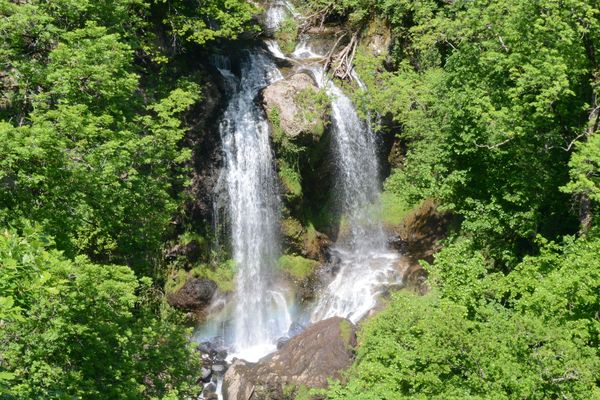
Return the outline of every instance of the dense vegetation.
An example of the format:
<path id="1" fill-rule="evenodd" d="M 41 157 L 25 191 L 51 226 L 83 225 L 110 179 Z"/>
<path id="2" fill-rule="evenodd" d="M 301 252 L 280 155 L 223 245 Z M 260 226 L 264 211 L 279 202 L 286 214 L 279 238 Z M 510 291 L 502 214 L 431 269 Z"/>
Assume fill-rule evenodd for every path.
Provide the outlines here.
<path id="1" fill-rule="evenodd" d="M 401 209 L 431 198 L 457 221 L 440 254 L 428 265 L 430 291 L 425 297 L 402 292 L 391 297 L 388 307 L 362 328 L 356 362 L 343 383 L 337 382 L 323 395 L 330 399 L 600 399 L 600 233 L 597 224 L 600 207 L 600 7 L 596 0 L 489 0 L 485 1 L 385 0 L 309 0 L 297 5 L 311 19 L 343 25 L 351 38 L 346 52 L 331 63 L 332 73 L 343 78 L 351 61 L 367 86 L 367 91 L 356 90 L 355 100 L 373 115 L 380 115 L 381 129 L 401 144 L 404 157 L 385 182 L 384 200 Z M 211 44 L 255 29 L 250 19 L 257 9 L 244 0 L 38 0 L 20 1 L 0 0 L 0 399 L 67 398 L 120 399 L 177 399 L 196 395 L 199 363 L 179 314 L 165 304 L 163 252 L 189 183 L 190 149 L 182 144 L 189 125 L 186 113 L 203 98 L 203 78 L 186 67 L 186 57 L 209 53 Z M 376 25 L 382 23 L 393 39 L 389 54 L 375 55 L 364 44 Z M 284 255 L 280 267 L 299 279 L 312 269 L 312 261 Z M 278 37 L 290 51 L 302 25 L 288 19 Z M 231 291 L 233 267 L 226 267 L 222 290 Z"/>
<path id="2" fill-rule="evenodd" d="M 594 224 L 600 207 L 600 142 L 598 138 L 600 74 L 600 8 L 596 1 L 419 1 L 351 0 L 343 2 L 312 2 L 313 9 L 332 18 L 344 20 L 357 37 L 368 37 L 375 17 L 383 17 L 394 38 L 391 54 L 377 58 L 359 44 L 354 63 L 370 90 L 356 96 L 364 106 L 394 122 L 386 127 L 403 142 L 406 156 L 401 167 L 393 171 L 384 188 L 408 205 L 430 197 L 456 216 L 458 224 L 433 263 L 429 265 L 431 293 L 423 297 L 401 294 L 394 296 L 388 308 L 363 328 L 357 361 L 346 385 L 337 384 L 327 395 L 332 399 L 390 399 L 545 398 L 584 399 L 600 397 L 600 274 L 600 235 Z"/>
<path id="3" fill-rule="evenodd" d="M 161 281 L 160 255 L 187 182 L 185 166 L 191 151 L 180 145 L 186 129 L 183 113 L 201 98 L 200 78 L 181 72 L 181 57 L 188 51 L 200 51 L 218 38 L 232 38 L 248 28 L 254 7 L 243 1 L 120 0 L 116 1 L 60 0 L 0 1 L 0 399 L 92 398 L 96 399 L 181 398 L 198 393 L 199 360 L 189 345 L 189 332 L 181 326 L 180 317 L 166 305 L 155 281 Z"/>

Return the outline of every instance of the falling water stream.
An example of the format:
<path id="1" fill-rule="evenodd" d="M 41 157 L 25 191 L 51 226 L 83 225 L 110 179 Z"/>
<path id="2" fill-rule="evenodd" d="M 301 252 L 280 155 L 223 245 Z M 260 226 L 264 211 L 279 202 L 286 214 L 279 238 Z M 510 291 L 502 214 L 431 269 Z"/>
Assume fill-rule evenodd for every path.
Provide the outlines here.
<path id="1" fill-rule="evenodd" d="M 370 310 L 374 307 L 379 293 L 385 285 L 398 280 L 395 267 L 399 255 L 387 249 L 387 238 L 381 223 L 381 212 L 379 180 L 379 170 L 376 137 L 372 131 L 368 122 L 362 121 L 350 99 L 325 75 L 321 66 L 312 66 L 309 70 L 313 75 L 318 85 L 325 90 L 331 100 L 333 129 L 333 150 L 336 168 L 335 180 L 338 200 L 341 206 L 344 221 L 341 231 L 341 237 L 331 250 L 336 253 L 339 264 L 339 270 L 334 279 L 320 295 L 311 316 L 313 322 L 334 316 L 346 317 L 356 323 Z M 311 50 L 303 50 L 311 54 Z"/>
<path id="2" fill-rule="evenodd" d="M 395 266 L 399 255 L 387 249 L 387 238 L 381 223 L 379 195 L 379 169 L 376 138 L 368 123 L 361 120 L 352 102 L 326 74 L 316 59 L 323 58 L 309 44 L 309 37 L 304 36 L 289 59 L 284 55 L 275 41 L 264 41 L 270 54 L 257 47 L 244 52 L 237 73 L 233 71 L 227 58 L 216 58 L 214 63 L 220 72 L 228 92 L 229 101 L 219 126 L 224 160 L 220 183 L 224 196 L 232 250 L 237 269 L 235 296 L 231 300 L 217 299 L 212 304 L 216 311 L 196 333 L 199 342 L 218 335 L 232 357 L 254 361 L 275 350 L 277 339 L 286 335 L 293 319 L 293 304 L 289 304 L 289 290 L 273 275 L 280 252 L 280 200 L 266 116 L 255 100 L 264 87 L 283 78 L 273 61 L 274 58 L 286 58 L 294 63 L 296 72 L 308 73 L 330 98 L 332 111 L 332 151 L 335 168 L 335 190 L 343 217 L 338 241 L 331 248 L 337 262 L 337 272 L 323 289 L 314 304 L 304 311 L 305 319 L 314 322 L 334 316 L 346 317 L 356 322 L 375 306 L 379 294 L 386 284 L 398 281 Z M 266 19 L 268 29 L 276 29 L 287 15 L 293 14 L 293 8 L 286 1 L 278 1 L 267 10 Z M 222 376 L 217 384 L 220 389 Z"/>
<path id="3" fill-rule="evenodd" d="M 229 218 L 233 258 L 237 266 L 235 308 L 232 317 L 230 332 L 225 339 L 230 350 L 238 357 L 254 361 L 275 349 L 275 340 L 286 332 L 291 322 L 284 289 L 276 284 L 273 275 L 279 255 L 279 197 L 269 139 L 269 128 L 263 112 L 254 100 L 261 89 L 282 77 L 268 55 L 258 51 L 247 51 L 242 56 L 240 77 L 236 76 L 226 64 L 217 66 L 231 91 L 229 103 L 222 117 L 220 128 L 225 163 L 222 176 L 228 199 L 227 210 Z"/>

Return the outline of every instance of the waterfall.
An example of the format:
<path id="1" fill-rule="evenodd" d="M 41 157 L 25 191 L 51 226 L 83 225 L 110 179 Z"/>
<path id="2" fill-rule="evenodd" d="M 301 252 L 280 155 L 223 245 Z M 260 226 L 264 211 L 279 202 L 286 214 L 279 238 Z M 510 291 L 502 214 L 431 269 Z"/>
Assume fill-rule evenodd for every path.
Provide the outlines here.
<path id="1" fill-rule="evenodd" d="M 222 177 L 227 194 L 233 256 L 237 266 L 235 307 L 232 324 L 231 347 L 236 356 L 249 360 L 255 360 L 275 349 L 275 340 L 286 332 L 291 322 L 285 298 L 274 282 L 272 272 L 275 268 L 279 254 L 279 198 L 269 139 L 269 128 L 263 112 L 255 102 L 258 91 L 282 76 L 270 59 L 259 51 L 245 53 L 242 61 L 240 77 L 236 77 L 226 66 L 218 67 L 232 92 L 229 103 L 222 117 L 220 128 L 225 163 Z"/>
<path id="2" fill-rule="evenodd" d="M 315 321 L 334 316 L 347 317 L 355 323 L 376 305 L 376 300 L 382 288 L 390 282 L 397 281 L 394 265 L 398 257 L 395 253 L 388 251 L 386 244 L 387 240 L 381 221 L 381 214 L 379 180 L 379 169 L 376 140 L 369 123 L 361 120 L 351 100 L 324 73 L 321 66 L 308 68 L 320 87 L 325 89 L 331 101 L 333 129 L 333 150 L 336 167 L 336 189 L 343 216 L 340 237 L 332 250 L 337 254 L 339 270 L 334 279 L 325 289 L 321 295 L 310 318 Z M 302 43 L 302 52 L 307 52 L 306 43 Z"/>

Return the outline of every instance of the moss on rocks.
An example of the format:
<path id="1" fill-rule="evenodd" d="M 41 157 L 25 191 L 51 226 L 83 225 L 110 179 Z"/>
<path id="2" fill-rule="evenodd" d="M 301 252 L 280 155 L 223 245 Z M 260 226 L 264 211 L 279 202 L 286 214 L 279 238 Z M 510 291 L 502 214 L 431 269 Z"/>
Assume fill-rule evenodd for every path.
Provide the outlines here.
<path id="1" fill-rule="evenodd" d="M 286 17 L 282 22 L 279 28 L 275 34 L 275 38 L 278 42 L 282 51 L 287 54 L 293 52 L 295 48 L 298 36 L 298 23 L 291 17 Z"/>
<path id="2" fill-rule="evenodd" d="M 230 259 L 219 264 L 213 265 L 208 265 L 206 264 L 200 265 L 190 271 L 190 276 L 206 278 L 215 282 L 221 293 L 231 293 L 235 288 L 235 281 L 236 265 L 234 260 Z"/>
<path id="3" fill-rule="evenodd" d="M 302 197 L 302 192 L 301 177 L 299 172 L 288 164 L 285 160 L 279 160 L 279 165 L 278 174 L 282 183 L 283 183 L 285 191 L 285 195 L 287 199 L 292 201 L 298 198 Z"/>
<path id="4" fill-rule="evenodd" d="M 349 320 L 344 319 L 339 321 L 339 325 L 340 335 L 344 344 L 345 344 L 347 350 L 351 350 L 353 348 L 352 341 L 354 332 L 354 328 Z"/>
<path id="5" fill-rule="evenodd" d="M 302 257 L 303 256 L 289 255 L 284 255 L 279 258 L 279 268 L 284 271 L 288 274 L 294 279 L 298 281 L 303 281 L 307 279 L 312 276 L 319 264 L 317 261 Z"/>

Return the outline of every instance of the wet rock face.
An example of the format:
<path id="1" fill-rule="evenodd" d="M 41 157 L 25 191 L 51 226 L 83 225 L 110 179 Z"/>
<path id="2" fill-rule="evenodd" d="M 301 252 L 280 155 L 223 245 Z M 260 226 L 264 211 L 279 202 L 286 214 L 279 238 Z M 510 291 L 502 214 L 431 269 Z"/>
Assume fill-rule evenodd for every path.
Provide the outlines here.
<path id="1" fill-rule="evenodd" d="M 186 281 L 184 285 L 179 289 L 168 295 L 167 299 L 170 305 L 179 309 L 189 311 L 198 311 L 203 309 L 209 305 L 217 289 L 217 284 L 212 280 L 201 278 L 193 278 Z"/>
<path id="2" fill-rule="evenodd" d="M 224 395 L 226 400 L 282 400 L 295 397 L 290 392 L 300 387 L 317 388 L 326 388 L 328 378 L 339 379 L 341 371 L 351 365 L 354 357 L 353 349 L 356 345 L 356 328 L 349 320 L 337 317 L 318 322 L 283 344 L 280 350 L 262 359 L 256 364 L 249 363 L 242 360 L 236 360 L 228 369 L 224 379 Z"/>

